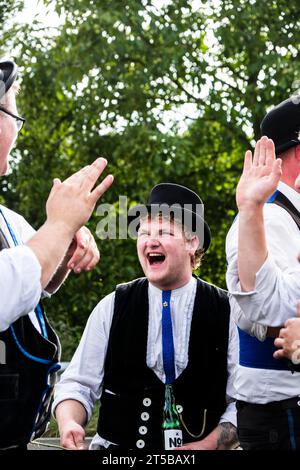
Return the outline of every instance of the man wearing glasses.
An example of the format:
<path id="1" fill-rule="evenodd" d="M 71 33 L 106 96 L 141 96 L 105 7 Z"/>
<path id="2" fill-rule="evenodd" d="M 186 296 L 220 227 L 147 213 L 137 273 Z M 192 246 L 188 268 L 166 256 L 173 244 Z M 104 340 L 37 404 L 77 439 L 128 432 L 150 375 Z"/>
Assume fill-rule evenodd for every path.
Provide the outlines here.
<path id="1" fill-rule="evenodd" d="M 41 228 L 36 232 L 21 216 L 0 204 L 0 413 L 0 448 L 24 449 L 32 437 L 37 437 L 42 434 L 46 427 L 49 415 L 55 371 L 59 368 L 58 364 L 60 348 L 58 339 L 49 324 L 39 301 L 42 294 L 47 295 L 56 291 L 71 270 L 78 272 L 92 269 L 99 260 L 99 253 L 94 239 L 88 229 L 83 226 L 91 215 L 97 201 L 114 180 L 110 174 L 97 186 L 93 188 L 107 163 L 105 159 L 101 158 L 68 178 L 64 183 L 55 178 L 46 206 L 47 219 Z M 16 82 L 17 66 L 11 61 L 0 61 L 0 176 L 5 174 L 9 167 L 9 155 L 25 120 L 18 115 L 16 103 L 16 94 L 18 87 Z"/>
<path id="2" fill-rule="evenodd" d="M 15 119 L 18 131 L 19 132 L 20 132 L 22 128 L 25 121 L 25 119 L 12 113 L 6 109 L 4 107 L 0 106 L 0 111 L 8 116 L 10 116 L 14 119 Z"/>

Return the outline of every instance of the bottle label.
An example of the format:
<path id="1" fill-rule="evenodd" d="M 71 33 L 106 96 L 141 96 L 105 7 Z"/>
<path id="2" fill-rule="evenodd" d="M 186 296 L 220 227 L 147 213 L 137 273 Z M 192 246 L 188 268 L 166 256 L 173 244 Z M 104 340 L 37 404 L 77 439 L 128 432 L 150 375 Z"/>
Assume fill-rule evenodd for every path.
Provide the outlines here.
<path id="1" fill-rule="evenodd" d="M 164 430 L 164 438 L 165 450 L 169 450 L 182 445 L 183 441 L 182 435 L 182 431 L 179 429 L 166 429 L 168 430 Z"/>

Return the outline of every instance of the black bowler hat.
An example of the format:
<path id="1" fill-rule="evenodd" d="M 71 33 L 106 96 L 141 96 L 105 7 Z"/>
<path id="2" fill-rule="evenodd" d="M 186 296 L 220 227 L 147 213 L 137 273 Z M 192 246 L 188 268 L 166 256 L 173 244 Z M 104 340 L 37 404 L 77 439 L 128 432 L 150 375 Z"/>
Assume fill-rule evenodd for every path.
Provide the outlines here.
<path id="1" fill-rule="evenodd" d="M 149 214 L 153 216 L 157 215 L 161 213 L 167 215 L 174 214 L 175 218 L 179 217 L 186 229 L 197 234 L 200 242 L 199 246 L 206 251 L 210 245 L 211 239 L 211 233 L 208 224 L 204 221 L 203 214 L 203 203 L 200 197 L 193 191 L 183 186 L 172 183 L 162 183 L 155 186 L 151 191 L 147 205 L 138 205 L 130 208 L 128 212 L 128 222 L 131 222 Z"/>
<path id="2" fill-rule="evenodd" d="M 300 144 L 299 134 L 300 128 L 300 95 L 295 95 L 277 105 L 267 113 L 261 123 L 261 134 L 266 136 L 274 141 L 276 154 L 279 155 L 290 148 Z"/>
<path id="3" fill-rule="evenodd" d="M 12 61 L 1 61 L 0 59 L 0 98 L 2 98 L 4 94 L 8 91 L 14 82 L 17 76 L 17 73 L 18 69 L 16 64 Z"/>

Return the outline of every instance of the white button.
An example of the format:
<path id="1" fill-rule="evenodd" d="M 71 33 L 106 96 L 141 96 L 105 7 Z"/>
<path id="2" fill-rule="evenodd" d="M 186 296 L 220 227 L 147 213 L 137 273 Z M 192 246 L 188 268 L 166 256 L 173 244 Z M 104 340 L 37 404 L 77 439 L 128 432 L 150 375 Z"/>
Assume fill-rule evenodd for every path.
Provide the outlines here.
<path id="1" fill-rule="evenodd" d="M 298 406 L 300 406 L 300 399 L 297 403 Z"/>
<path id="2" fill-rule="evenodd" d="M 141 419 L 144 421 L 150 420 L 149 419 L 149 414 L 147 412 L 143 412 L 141 415 Z"/>
<path id="3" fill-rule="evenodd" d="M 139 439 L 136 443 L 136 447 L 141 449 L 142 448 L 145 446 L 145 442 L 144 441 L 140 439 L 140 441 Z"/>
<path id="4" fill-rule="evenodd" d="M 151 399 L 149 398 L 145 398 L 143 401 L 143 405 L 147 407 L 151 405 Z"/>
<path id="5" fill-rule="evenodd" d="M 183 407 L 180 405 L 176 405 L 177 412 L 180 414 L 183 412 Z"/>
<path id="6" fill-rule="evenodd" d="M 146 426 L 143 426 L 139 427 L 139 432 L 141 435 L 145 435 L 146 434 L 148 430 Z"/>

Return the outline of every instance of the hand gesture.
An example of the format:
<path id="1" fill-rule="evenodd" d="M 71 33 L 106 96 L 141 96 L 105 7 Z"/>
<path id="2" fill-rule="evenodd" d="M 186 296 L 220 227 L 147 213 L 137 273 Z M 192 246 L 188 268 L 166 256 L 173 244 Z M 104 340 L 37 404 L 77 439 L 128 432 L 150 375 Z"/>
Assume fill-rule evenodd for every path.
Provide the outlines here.
<path id="1" fill-rule="evenodd" d="M 84 442 L 85 432 L 84 428 L 74 421 L 70 421 L 64 428 L 60 433 L 61 435 L 60 440 L 61 446 L 67 449 L 72 450 L 87 450 L 87 446 Z"/>
<path id="2" fill-rule="evenodd" d="M 94 268 L 100 259 L 100 254 L 96 243 L 94 238 L 92 234 L 88 228 L 84 226 L 80 230 L 76 232 L 70 247 L 67 253 L 68 262 L 67 263 L 67 267 L 73 271 L 78 274 L 83 271 L 89 271 Z"/>
<path id="3" fill-rule="evenodd" d="M 62 182 L 58 179 L 54 179 L 54 183 L 46 204 L 47 222 L 60 225 L 69 231 L 73 235 L 87 222 L 91 215 L 97 201 L 110 186 L 113 181 L 113 176 L 109 175 L 99 184 L 94 188 L 95 184 L 107 165 L 107 161 L 103 158 L 99 158 L 90 165 L 85 167 Z"/>
<path id="4" fill-rule="evenodd" d="M 276 159 L 274 144 L 272 140 L 264 136 L 256 143 L 254 154 L 252 161 L 252 152 L 248 150 L 245 155 L 243 172 L 237 187 L 236 194 L 236 201 L 239 210 L 244 209 L 261 206 L 266 202 L 276 189 L 282 173 L 281 168 L 281 159 Z"/>
<path id="5" fill-rule="evenodd" d="M 300 363 L 300 302 L 298 302 L 297 307 L 297 318 L 291 318 L 286 321 L 284 327 L 280 330 L 278 339 L 276 338 L 274 343 L 276 347 L 281 348 L 273 354 L 275 358 L 280 359 L 285 357 L 289 359 L 296 364 Z"/>

